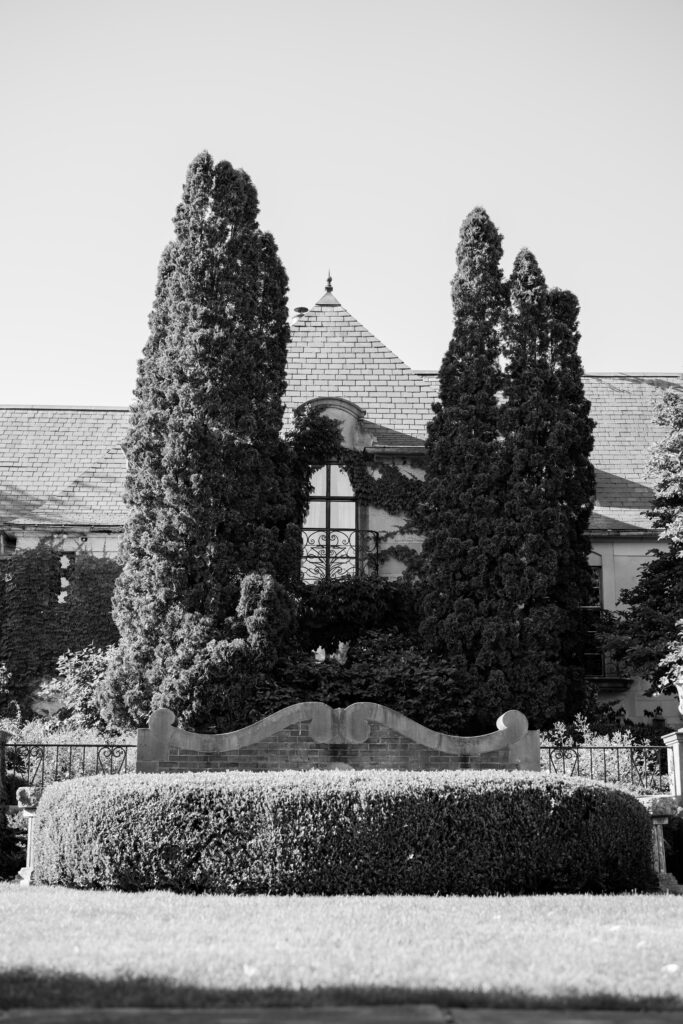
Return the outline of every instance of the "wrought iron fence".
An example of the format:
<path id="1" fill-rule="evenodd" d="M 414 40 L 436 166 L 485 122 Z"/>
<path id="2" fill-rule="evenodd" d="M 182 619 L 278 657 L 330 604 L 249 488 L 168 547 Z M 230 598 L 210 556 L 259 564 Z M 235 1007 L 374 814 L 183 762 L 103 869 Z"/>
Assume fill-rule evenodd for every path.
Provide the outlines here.
<path id="1" fill-rule="evenodd" d="M 135 771 L 136 744 L 62 744 L 6 743 L 5 748 L 5 771 L 13 775 L 18 784 L 43 787 L 52 782 L 81 776 L 101 774 L 112 775 Z"/>
<path id="2" fill-rule="evenodd" d="M 541 746 L 541 769 L 551 773 L 595 779 L 606 782 L 631 786 L 650 792 L 669 792 L 667 769 L 667 747 L 657 745 L 621 746 L 579 746 L 561 747 Z"/>
<path id="3" fill-rule="evenodd" d="M 311 583 L 326 579 L 338 579 L 369 574 L 377 575 L 379 567 L 379 535 L 376 531 L 349 529 L 321 529 L 303 528 L 302 578 L 305 583 Z"/>

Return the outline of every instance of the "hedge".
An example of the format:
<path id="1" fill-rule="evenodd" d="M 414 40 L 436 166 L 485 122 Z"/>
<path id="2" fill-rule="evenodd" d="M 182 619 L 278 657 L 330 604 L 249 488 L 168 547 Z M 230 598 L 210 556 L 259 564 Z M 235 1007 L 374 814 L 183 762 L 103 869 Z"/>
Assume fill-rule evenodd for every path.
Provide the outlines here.
<path id="1" fill-rule="evenodd" d="M 36 846 L 36 878 L 39 882 L 82 888 L 247 894 L 495 894 L 654 891 L 649 813 L 632 796 L 602 783 L 522 772 L 476 771 L 420 773 L 391 771 L 164 774 L 81 778 L 49 785 L 38 808 Z"/>

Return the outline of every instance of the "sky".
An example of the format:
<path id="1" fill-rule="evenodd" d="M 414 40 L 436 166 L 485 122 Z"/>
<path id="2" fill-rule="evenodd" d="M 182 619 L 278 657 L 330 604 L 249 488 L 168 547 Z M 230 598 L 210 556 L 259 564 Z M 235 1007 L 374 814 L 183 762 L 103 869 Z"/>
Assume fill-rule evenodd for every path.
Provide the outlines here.
<path id="1" fill-rule="evenodd" d="M 550 285 L 573 290 L 581 301 L 582 359 L 587 372 L 683 372 L 679 303 L 683 281 L 683 59 L 683 0 L 344 0 L 343 5 L 305 0 L 42 0 L 0 0 L 0 404 L 129 405 L 147 329 L 160 253 L 172 235 L 172 219 L 189 161 L 203 149 L 248 171 L 259 193 L 261 226 L 273 233 L 290 280 L 290 308 L 313 305 L 323 293 L 329 267 L 340 303 L 415 370 L 438 370 L 452 331 L 450 288 L 460 224 L 473 206 L 483 205 L 504 236 L 506 273 L 520 247 L 533 250 Z"/>

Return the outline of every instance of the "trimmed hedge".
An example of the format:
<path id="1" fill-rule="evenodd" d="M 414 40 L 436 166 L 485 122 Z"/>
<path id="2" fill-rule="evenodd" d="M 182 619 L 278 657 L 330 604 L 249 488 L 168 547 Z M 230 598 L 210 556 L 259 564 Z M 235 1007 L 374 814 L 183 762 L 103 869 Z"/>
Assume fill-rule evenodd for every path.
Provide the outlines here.
<path id="1" fill-rule="evenodd" d="M 420 773 L 372 770 L 356 772 L 309 772 L 166 774 L 81 778 L 49 785 L 39 805 L 36 842 L 36 877 L 39 882 L 83 888 L 253 894 L 508 894 L 655 891 L 649 814 L 634 797 L 604 784 L 524 772 L 475 771 Z"/>

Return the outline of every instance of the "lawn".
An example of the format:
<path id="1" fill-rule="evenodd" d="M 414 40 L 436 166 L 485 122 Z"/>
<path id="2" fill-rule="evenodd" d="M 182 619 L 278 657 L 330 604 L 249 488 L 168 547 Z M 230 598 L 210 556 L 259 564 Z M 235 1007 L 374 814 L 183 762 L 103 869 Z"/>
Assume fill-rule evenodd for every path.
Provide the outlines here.
<path id="1" fill-rule="evenodd" d="M 337 1004 L 387 1002 L 438 1003 L 442 1005 L 683 1009 L 683 904 L 678 897 L 654 895 L 499 897 L 276 897 L 180 896 L 165 892 L 133 893 L 81 891 L 2 884 L 0 888 L 0 1007 L 101 1005 L 116 1006 L 223 1006 L 231 1004 Z"/>

